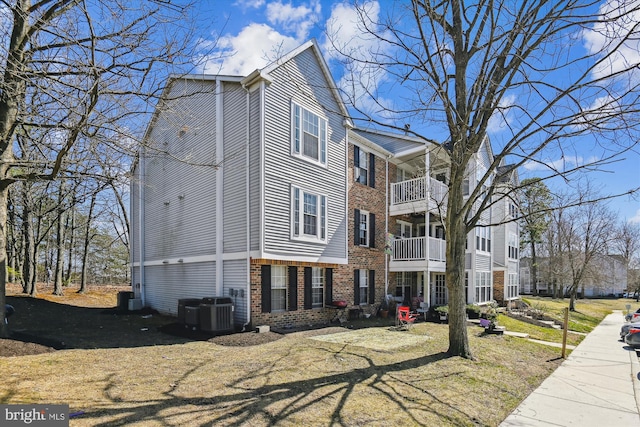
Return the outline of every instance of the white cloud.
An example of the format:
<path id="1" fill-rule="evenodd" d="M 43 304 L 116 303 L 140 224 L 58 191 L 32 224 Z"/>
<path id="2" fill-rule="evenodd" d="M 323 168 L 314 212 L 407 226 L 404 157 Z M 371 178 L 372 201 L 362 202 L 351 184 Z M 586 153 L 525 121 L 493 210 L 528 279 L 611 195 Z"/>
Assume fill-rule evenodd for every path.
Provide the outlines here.
<path id="1" fill-rule="evenodd" d="M 633 217 L 628 220 L 629 223 L 639 223 L 640 225 L 640 209 L 638 209 Z"/>
<path id="2" fill-rule="evenodd" d="M 640 75 L 634 67 L 640 64 L 640 30 L 637 26 L 640 21 L 640 0 L 627 1 L 623 0 L 611 0 L 603 2 L 599 10 L 600 20 L 589 29 L 583 31 L 583 37 L 586 49 L 590 53 L 603 60 L 593 71 L 594 78 L 606 77 L 631 68 L 632 80 L 638 81 Z"/>
<path id="3" fill-rule="evenodd" d="M 239 6 L 243 8 L 244 9 L 251 8 L 255 9 L 260 7 L 264 5 L 265 4 L 265 0 L 238 0 L 233 4 Z"/>
<path id="4" fill-rule="evenodd" d="M 596 161 L 599 159 L 592 157 L 585 159 L 581 156 L 563 156 L 556 160 L 535 161 L 531 160 L 527 161 L 523 166 L 527 171 L 547 171 L 551 170 L 560 171 L 566 171 L 577 167 L 586 165 Z"/>
<path id="5" fill-rule="evenodd" d="M 259 9 L 266 5 L 264 17 L 268 23 L 251 22 L 245 26 L 236 35 L 230 34 L 219 37 L 217 42 L 206 40 L 200 42 L 201 51 L 208 51 L 196 59 L 200 72 L 211 74 L 247 75 L 256 69 L 261 68 L 297 47 L 308 39 L 311 29 L 319 22 L 321 15 L 321 7 L 320 0 L 313 0 L 295 7 L 291 3 L 285 4 L 279 0 L 267 3 L 263 0 L 240 0 L 233 4 L 245 8 Z"/>
<path id="6" fill-rule="evenodd" d="M 327 37 L 321 47 L 328 61 L 336 60 L 342 63 L 344 73 L 337 84 L 348 97 L 347 103 L 353 103 L 361 110 L 371 114 L 386 116 L 387 110 L 391 108 L 392 101 L 380 95 L 378 90 L 388 79 L 388 73 L 375 63 L 376 54 L 385 52 L 388 47 L 383 45 L 378 38 L 370 33 L 374 29 L 380 13 L 380 4 L 376 1 L 368 1 L 358 5 L 358 10 L 347 3 L 338 3 L 334 5 L 326 25 Z M 371 95 L 375 93 L 375 100 Z"/>
<path id="7" fill-rule="evenodd" d="M 282 34 L 266 24 L 252 23 L 245 27 L 236 36 L 228 35 L 219 38 L 215 54 L 203 56 L 198 59 L 202 72 L 210 74 L 247 75 L 256 69 L 262 68 L 279 56 L 292 50 L 300 44 L 297 39 Z"/>
<path id="8" fill-rule="evenodd" d="M 497 110 L 492 115 L 488 124 L 488 132 L 493 133 L 498 133 L 508 127 L 513 119 L 511 111 L 511 107 L 515 106 L 517 98 L 515 95 L 507 95 L 501 99 Z"/>
<path id="9" fill-rule="evenodd" d="M 594 99 L 590 106 L 582 109 L 582 111 L 573 118 L 573 128 L 577 130 L 585 130 L 592 126 L 598 127 L 619 117 L 624 114 L 624 110 L 618 101 L 610 95 L 605 95 Z"/>
<path id="10" fill-rule="evenodd" d="M 268 4 L 266 14 L 268 20 L 272 25 L 281 26 L 287 31 L 296 34 L 296 39 L 302 43 L 306 40 L 313 26 L 317 24 L 321 17 L 321 5 L 319 0 L 315 0 L 308 4 L 305 4 L 295 7 L 290 3 L 286 5 L 279 1 Z"/>

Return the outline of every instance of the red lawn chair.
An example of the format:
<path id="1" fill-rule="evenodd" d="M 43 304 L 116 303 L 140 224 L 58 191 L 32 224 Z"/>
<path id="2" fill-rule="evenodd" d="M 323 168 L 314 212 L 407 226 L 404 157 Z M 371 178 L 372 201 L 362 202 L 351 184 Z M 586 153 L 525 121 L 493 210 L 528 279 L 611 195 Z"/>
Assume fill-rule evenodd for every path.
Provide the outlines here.
<path id="1" fill-rule="evenodd" d="M 399 306 L 397 309 L 397 325 L 399 329 L 409 330 L 413 325 L 417 317 L 417 314 L 411 313 L 409 306 Z"/>

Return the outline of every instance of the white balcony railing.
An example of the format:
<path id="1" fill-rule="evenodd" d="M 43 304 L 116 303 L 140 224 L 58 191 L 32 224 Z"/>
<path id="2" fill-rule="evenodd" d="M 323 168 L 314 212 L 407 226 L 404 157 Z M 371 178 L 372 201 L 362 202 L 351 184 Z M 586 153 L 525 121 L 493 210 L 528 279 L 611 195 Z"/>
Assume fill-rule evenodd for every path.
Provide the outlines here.
<path id="1" fill-rule="evenodd" d="M 411 238 L 405 238 L 395 239 L 392 243 L 392 261 L 408 261 L 425 260 L 425 237 L 415 237 Z M 446 258 L 445 255 L 446 242 L 444 240 L 431 237 L 429 237 L 429 259 L 433 261 L 440 261 L 444 262 Z"/>
<path id="2" fill-rule="evenodd" d="M 407 203 L 423 201 L 427 200 L 427 187 L 425 176 L 391 184 L 391 205 L 397 205 Z M 433 178 L 429 178 L 430 201 L 439 205 L 444 202 L 448 189 L 447 185 Z"/>

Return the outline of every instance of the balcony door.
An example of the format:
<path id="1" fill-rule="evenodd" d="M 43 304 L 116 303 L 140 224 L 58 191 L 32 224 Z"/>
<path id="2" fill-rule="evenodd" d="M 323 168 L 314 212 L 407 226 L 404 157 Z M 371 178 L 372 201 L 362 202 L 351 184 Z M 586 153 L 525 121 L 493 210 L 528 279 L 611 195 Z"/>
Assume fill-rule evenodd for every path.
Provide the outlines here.
<path id="1" fill-rule="evenodd" d="M 401 221 L 397 221 L 398 225 L 398 229 L 399 231 L 398 236 L 404 238 L 409 238 L 413 237 L 412 228 L 412 224 L 408 222 Z"/>
<path id="2" fill-rule="evenodd" d="M 434 305 L 446 305 L 448 300 L 447 295 L 447 291 L 445 281 L 445 274 L 434 274 Z"/>

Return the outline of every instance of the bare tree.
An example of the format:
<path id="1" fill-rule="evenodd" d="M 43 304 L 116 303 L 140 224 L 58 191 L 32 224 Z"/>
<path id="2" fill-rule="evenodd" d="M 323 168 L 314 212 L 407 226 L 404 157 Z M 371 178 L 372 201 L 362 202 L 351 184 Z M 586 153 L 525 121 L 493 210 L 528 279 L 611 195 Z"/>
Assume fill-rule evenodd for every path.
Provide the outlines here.
<path id="1" fill-rule="evenodd" d="M 569 285 L 566 291 L 570 298 L 569 309 L 575 312 L 575 302 L 579 288 L 583 285 L 584 279 L 590 275 L 596 277 L 593 273 L 594 261 L 597 255 L 607 254 L 607 248 L 614 232 L 615 216 L 606 206 L 603 202 L 592 202 L 583 204 L 570 208 L 560 230 L 559 240 L 564 243 L 560 245 L 565 249 L 561 255 L 565 259 L 569 274 Z M 595 199 L 594 195 L 586 193 L 583 197 L 588 200 Z"/>
<path id="2" fill-rule="evenodd" d="M 548 226 L 550 219 L 550 212 L 552 200 L 551 193 L 546 184 L 537 178 L 522 181 L 522 188 L 520 192 L 519 203 L 519 207 L 522 213 L 522 229 L 521 240 L 523 244 L 529 247 L 531 256 L 531 276 L 534 296 L 538 294 L 537 286 L 538 276 L 538 244 L 542 242 L 542 237 Z"/>
<path id="3" fill-rule="evenodd" d="M 611 243 L 611 247 L 613 251 L 621 256 L 624 260 L 627 271 L 627 291 L 635 292 L 640 291 L 640 283 L 637 283 L 637 279 L 634 274 L 634 261 L 640 260 L 640 224 L 623 221 L 619 226 Z"/>
<path id="4" fill-rule="evenodd" d="M 0 58 L 0 319 L 5 313 L 7 196 L 9 186 L 18 181 L 53 180 L 69 167 L 68 157 L 73 151 L 90 153 L 96 158 L 105 158 L 114 150 L 127 150 L 142 132 L 139 125 L 141 116 L 150 112 L 169 71 L 183 72 L 192 42 L 188 4 L 174 5 L 166 0 L 150 0 L 134 2 L 59 0 L 33 2 L 29 0 L 5 0 L 0 3 L 2 21 Z M 0 321 L 0 336 L 8 336 L 6 324 Z M 128 141 L 128 146 L 120 145 L 120 141 Z"/>
<path id="5" fill-rule="evenodd" d="M 449 296 L 449 354 L 473 358 L 468 340 L 465 315 L 465 245 L 468 233 L 475 227 L 494 197 L 496 168 L 506 159 L 517 168 L 530 161 L 548 166 L 550 176 L 562 175 L 568 179 L 576 171 L 596 169 L 613 161 L 638 141 L 638 86 L 640 82 L 637 56 L 628 53 L 637 51 L 640 2 L 616 2 L 617 7 L 599 7 L 600 1 L 580 1 L 570 0 L 523 2 L 500 0 L 478 2 L 413 0 L 395 3 L 384 17 L 378 17 L 378 9 L 370 1 L 354 4 L 359 19 L 349 28 L 328 28 L 329 38 L 348 69 L 341 83 L 347 102 L 356 112 L 352 119 L 370 125 L 388 126 L 404 132 L 406 123 L 412 123 L 409 133 L 428 141 L 441 132 L 450 167 L 450 178 L 444 222 L 446 230 L 446 279 Z M 496 122 L 501 125 L 501 132 L 492 134 L 494 158 L 467 199 L 463 193 L 463 182 L 473 159 Z M 578 144 L 591 146 L 594 159 L 573 165 L 551 163 L 552 159 L 576 155 Z M 340 43 L 340 31 L 350 31 L 349 43 Z M 401 99 L 393 102 L 384 97 L 391 90 Z M 633 192 L 639 189 L 630 188 L 620 192 Z M 352 42 L 364 42 L 355 49 Z"/>

